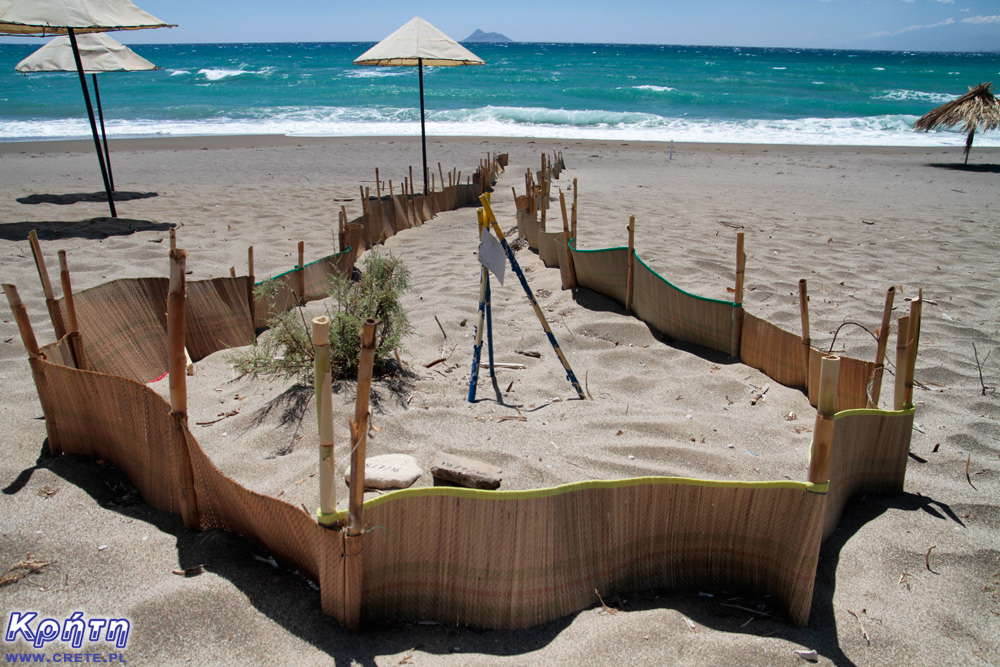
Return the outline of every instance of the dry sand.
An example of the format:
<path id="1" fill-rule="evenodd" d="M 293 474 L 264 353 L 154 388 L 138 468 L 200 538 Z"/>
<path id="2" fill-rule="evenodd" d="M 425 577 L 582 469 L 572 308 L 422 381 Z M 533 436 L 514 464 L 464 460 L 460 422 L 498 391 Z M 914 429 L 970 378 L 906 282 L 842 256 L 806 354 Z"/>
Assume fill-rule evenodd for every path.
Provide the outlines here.
<path id="1" fill-rule="evenodd" d="M 917 371 L 916 416 L 905 494 L 855 499 L 821 555 L 809 627 L 793 628 L 763 599 L 714 591 L 628 592 L 595 607 L 536 628 L 504 632 L 409 624 L 350 634 L 322 613 L 310 581 L 266 562 L 268 555 L 232 534 L 186 532 L 179 518 L 137 503 L 114 468 L 71 456 L 51 458 L 42 450 L 46 431 L 23 347 L 9 312 L 0 321 L 0 571 L 29 554 L 54 564 L 40 574 L 0 589 L 0 609 L 38 611 L 64 619 L 73 611 L 129 617 L 133 629 L 125 655 L 130 663 L 419 664 L 797 664 L 796 649 L 817 649 L 821 665 L 987 665 L 1000 663 L 999 397 L 982 389 L 972 343 L 978 348 L 985 385 L 1000 385 L 1000 301 L 997 296 L 1000 149 L 973 149 L 974 168 L 956 169 L 961 150 L 710 145 L 679 145 L 672 161 L 661 144 L 531 140 L 431 139 L 430 158 L 469 174 L 486 151 L 510 153 L 510 165 L 493 198 L 503 228 L 515 226 L 512 186 L 522 193 L 524 168 L 537 168 L 541 151 L 563 150 L 568 168 L 557 182 L 571 196 L 572 178 L 579 181 L 579 248 L 625 245 L 628 214 L 637 215 L 637 250 L 648 263 L 676 285 L 704 296 L 728 299 L 735 261 L 735 228 L 747 233 L 746 309 L 798 332 L 798 279 L 809 279 L 813 344 L 827 349 L 844 321 L 877 328 L 886 287 L 897 285 L 897 318 L 921 286 L 926 300 Z M 559 277 L 526 248 L 517 255 L 573 367 L 595 401 L 577 401 L 514 276 L 492 287 L 496 361 L 525 363 L 525 370 L 482 371 L 476 405 L 466 401 L 478 291 L 474 208 L 446 213 L 387 242 L 412 270 L 412 289 L 405 299 L 413 330 L 402 356 L 410 372 L 376 385 L 375 426 L 368 454 L 411 453 L 426 469 L 438 448 L 502 466 L 506 489 L 655 474 L 747 480 L 804 479 L 813 412 L 803 396 L 720 354 L 669 343 L 603 296 L 559 291 Z M 99 189 L 95 161 L 89 142 L 0 144 L 0 282 L 18 284 L 42 343 L 53 337 L 26 236 L 37 228 L 51 275 L 57 275 L 56 250 L 67 249 L 76 290 L 120 277 L 167 275 L 167 230 L 175 226 L 193 280 L 246 271 L 246 246 L 254 244 L 257 279 L 292 268 L 299 239 L 306 242 L 307 262 L 331 251 L 339 206 L 359 214 L 358 185 L 373 186 L 375 166 L 397 185 L 420 154 L 413 139 L 223 137 L 115 141 L 112 154 L 118 190 L 138 195 L 118 204 L 119 221 L 104 219 L 107 204 L 79 195 Z M 316 431 L 311 395 L 285 383 L 235 379 L 222 352 L 200 361 L 189 385 L 191 424 L 239 409 L 239 414 L 193 431 L 221 469 L 246 486 L 315 508 Z M 338 471 L 343 471 L 353 385 L 343 382 L 335 397 Z M 873 359 L 875 343 L 860 327 L 846 325 L 833 350 Z M 206 573 L 185 579 L 171 571 L 203 563 Z M 750 405 L 751 391 L 767 384 L 766 400 Z M 886 377 L 882 406 L 891 402 L 892 376 Z M 520 411 L 528 421 L 499 420 Z"/>

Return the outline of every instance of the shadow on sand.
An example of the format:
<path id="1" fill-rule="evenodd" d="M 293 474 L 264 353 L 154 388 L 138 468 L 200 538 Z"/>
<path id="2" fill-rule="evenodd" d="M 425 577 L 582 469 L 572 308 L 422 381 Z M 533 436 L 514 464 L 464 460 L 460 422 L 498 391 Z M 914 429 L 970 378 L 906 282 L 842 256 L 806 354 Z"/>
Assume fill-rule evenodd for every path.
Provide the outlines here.
<path id="1" fill-rule="evenodd" d="M 0 223 L 0 239 L 17 242 L 27 240 L 30 231 L 34 230 L 40 240 L 60 240 L 70 238 L 79 238 L 97 240 L 105 239 L 114 236 L 126 236 L 138 232 L 154 231 L 165 232 L 177 226 L 173 223 L 163 223 L 125 218 L 98 217 L 77 221 L 32 221 L 5 223 Z"/>
<path id="2" fill-rule="evenodd" d="M 933 168 L 944 169 L 974 173 L 1000 173 L 1000 164 L 974 164 L 952 163 L 928 163 L 926 166 Z"/>
<path id="3" fill-rule="evenodd" d="M 107 196 L 104 191 L 90 193 L 50 194 L 35 194 L 16 199 L 18 203 L 29 205 L 44 204 L 69 205 L 84 202 L 107 202 Z M 150 198 L 158 196 L 157 192 L 139 192 L 117 191 L 112 194 L 115 202 L 122 202 Z"/>

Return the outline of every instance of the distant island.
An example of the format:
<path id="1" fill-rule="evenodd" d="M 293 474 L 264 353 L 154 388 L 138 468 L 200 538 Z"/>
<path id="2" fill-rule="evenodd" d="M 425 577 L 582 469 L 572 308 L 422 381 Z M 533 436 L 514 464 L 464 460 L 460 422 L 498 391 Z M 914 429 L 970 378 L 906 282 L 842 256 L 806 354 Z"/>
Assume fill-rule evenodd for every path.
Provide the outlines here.
<path id="1" fill-rule="evenodd" d="M 460 41 L 467 42 L 513 42 L 510 38 L 500 33 L 494 32 L 484 32 L 477 28 L 470 36 Z"/>

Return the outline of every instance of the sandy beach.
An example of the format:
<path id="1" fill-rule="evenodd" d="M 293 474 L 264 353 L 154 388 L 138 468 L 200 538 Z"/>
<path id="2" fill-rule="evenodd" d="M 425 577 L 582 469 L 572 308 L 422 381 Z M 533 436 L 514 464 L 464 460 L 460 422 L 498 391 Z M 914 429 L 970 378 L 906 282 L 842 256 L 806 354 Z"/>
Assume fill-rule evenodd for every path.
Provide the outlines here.
<path id="1" fill-rule="evenodd" d="M 854 498 L 835 534 L 823 545 L 809 626 L 796 628 L 765 598 L 718 590 L 627 592 L 573 615 L 524 631 L 484 631 L 433 624 L 408 624 L 350 632 L 322 613 L 315 585 L 236 535 L 185 530 L 180 517 L 144 505 L 118 470 L 104 462 L 47 454 L 42 413 L 20 335 L 5 303 L 0 327 L 0 574 L 29 554 L 52 565 L 0 590 L 0 607 L 65 617 L 74 611 L 129 617 L 133 626 L 125 656 L 132 664 L 331 664 L 344 665 L 799 664 L 795 650 L 816 649 L 818 665 L 993 665 L 1000 662 L 1000 474 L 1000 321 L 999 148 L 973 148 L 969 168 L 961 168 L 961 149 L 699 144 L 656 143 L 530 139 L 430 138 L 429 160 L 469 176 L 486 153 L 508 153 L 511 161 L 492 198 L 503 230 L 516 226 L 513 189 L 523 195 L 525 168 L 538 169 L 541 152 L 562 151 L 567 167 L 555 185 L 579 198 L 579 249 L 626 246 L 628 216 L 636 215 L 636 249 L 647 263 L 675 285 L 702 296 L 727 300 L 734 281 L 737 230 L 746 238 L 745 308 L 792 332 L 799 332 L 798 281 L 809 280 L 813 345 L 872 360 L 886 289 L 895 285 L 897 318 L 922 287 L 925 301 L 916 378 L 916 417 L 904 494 Z M 405 372 L 376 382 L 374 424 L 367 454 L 410 453 L 426 471 L 416 485 L 430 485 L 429 464 L 439 449 L 502 467 L 504 489 L 531 489 L 586 480 L 663 475 L 729 480 L 804 480 L 814 411 L 803 395 L 722 354 L 670 342 L 602 295 L 561 290 L 559 274 L 526 248 L 516 254 L 562 347 L 594 401 L 578 401 L 515 279 L 492 285 L 496 361 L 527 366 L 481 373 L 477 404 L 466 402 L 479 284 L 474 207 L 442 213 L 424 226 L 395 235 L 386 244 L 413 272 L 406 305 L 413 331 L 400 354 Z M 246 272 L 248 246 L 254 246 L 257 280 L 294 267 L 299 240 L 306 243 L 306 262 L 334 252 L 339 207 L 360 215 L 359 187 L 374 187 L 375 169 L 396 187 L 421 158 L 416 138 L 324 138 L 248 136 L 115 140 L 111 148 L 120 218 L 108 219 L 92 142 L 0 143 L 0 282 L 17 284 L 42 344 L 54 337 L 27 238 L 36 229 L 51 275 L 58 275 L 57 250 L 66 250 L 76 291 L 124 277 L 166 276 L 169 229 L 188 253 L 189 281 Z M 191 429 L 217 466 L 249 488 L 313 509 L 317 505 L 315 409 L 290 382 L 238 379 L 221 351 L 198 362 L 188 391 Z M 347 417 L 353 412 L 354 385 L 335 386 L 337 495 L 346 505 Z M 205 572 L 186 578 L 173 572 L 195 565 Z M 884 383 L 883 407 L 891 400 L 892 376 Z M 327 304 L 314 301 L 305 311 L 321 315 Z M 767 384 L 766 399 L 750 401 Z"/>

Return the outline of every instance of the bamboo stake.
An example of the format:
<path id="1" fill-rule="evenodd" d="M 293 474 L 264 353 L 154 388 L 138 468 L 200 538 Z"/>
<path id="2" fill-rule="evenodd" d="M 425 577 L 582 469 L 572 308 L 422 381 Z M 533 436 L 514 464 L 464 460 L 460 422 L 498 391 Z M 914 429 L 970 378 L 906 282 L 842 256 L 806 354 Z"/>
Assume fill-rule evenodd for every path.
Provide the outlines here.
<path id="1" fill-rule="evenodd" d="M 811 449 L 808 481 L 814 484 L 828 483 L 834 433 L 834 416 L 836 412 L 836 399 L 839 376 L 840 357 L 830 355 L 822 357 L 821 364 L 819 390 L 819 398 L 817 402 L 817 412 Z"/>
<path id="2" fill-rule="evenodd" d="M 734 298 L 734 304 L 742 304 L 744 293 L 744 284 L 746 256 L 744 250 L 744 232 L 737 232 L 737 249 L 736 272 Z"/>
<path id="3" fill-rule="evenodd" d="M 381 182 L 378 168 L 376 168 L 376 198 L 378 214 L 377 215 L 379 227 L 379 233 L 380 235 L 384 226 L 384 211 L 382 205 L 382 199 Z M 377 242 L 373 237 L 373 243 Z"/>
<path id="4" fill-rule="evenodd" d="M 169 390 L 173 427 L 181 431 L 180 436 L 186 444 L 187 434 L 187 403 L 186 380 L 187 353 L 185 347 L 186 318 L 185 309 L 186 286 L 185 281 L 186 250 L 176 248 L 169 251 L 169 255 L 171 263 L 167 304 L 167 329 Z M 181 512 L 184 526 L 189 529 L 198 529 L 200 524 L 194 485 L 193 473 L 189 455 L 185 449 L 178 482 L 181 492 Z"/>
<path id="5" fill-rule="evenodd" d="M 55 298 L 51 283 L 35 230 L 31 230 L 28 235 L 31 248 L 46 300 L 46 304 L 53 327 L 56 339 L 61 339 L 67 332 L 58 303 Z"/>
<path id="6" fill-rule="evenodd" d="M 739 355 L 740 340 L 743 317 L 742 303 L 744 294 L 744 284 L 746 257 L 744 249 L 744 234 L 741 230 L 737 235 L 737 246 L 736 273 L 732 316 L 731 339 L 731 356 L 735 357 Z"/>
<path id="7" fill-rule="evenodd" d="M 170 277 L 169 281 L 167 334 L 168 342 L 168 371 L 171 409 L 174 414 L 185 416 L 187 415 L 185 329 L 185 297 L 186 283 L 185 278 L 186 250 L 174 248 L 169 252 L 170 262 Z"/>
<path id="8" fill-rule="evenodd" d="M 3 284 L 2 287 L 18 326 L 22 341 L 30 359 L 37 359 L 39 356 L 39 347 L 29 318 L 25 307 L 19 296 L 16 286 L 12 284 Z"/>
<path id="9" fill-rule="evenodd" d="M 417 211 L 414 184 L 412 165 L 409 168 L 409 195 L 410 209 L 412 216 L 414 226 L 421 225 L 423 221 Z"/>
<path id="10" fill-rule="evenodd" d="M 368 427 L 368 413 L 375 348 L 376 326 L 377 322 L 369 317 L 364 323 L 361 333 L 361 351 L 358 380 L 355 417 L 351 424 L 352 436 L 350 486 L 349 531 L 353 536 L 363 531 L 363 511 L 366 447 Z"/>
<path id="11" fill-rule="evenodd" d="M 256 309 L 254 296 L 253 292 L 255 284 L 254 253 L 254 246 L 248 246 L 248 299 L 251 324 L 254 329 L 256 329 Z"/>
<path id="12" fill-rule="evenodd" d="M 44 370 L 44 364 L 31 323 L 26 310 L 19 296 L 16 286 L 3 283 L 2 287 L 18 326 L 22 341 L 29 357 L 29 363 L 39 396 L 42 400 L 42 405 L 45 419 L 49 450 L 52 455 L 58 455 L 62 453 L 57 423 L 54 416 L 45 411 L 48 394 L 47 380 Z"/>
<path id="13" fill-rule="evenodd" d="M 346 248 L 346 234 L 347 218 L 346 207 L 342 204 L 338 219 L 338 252 L 344 252 Z"/>
<path id="14" fill-rule="evenodd" d="M 907 347 L 909 340 L 909 332 L 910 316 L 904 316 L 899 319 L 897 329 L 896 368 L 894 394 L 894 410 L 903 410 L 906 406 L 906 393 L 905 388 L 907 371 L 906 370 L 909 357 Z"/>
<path id="15" fill-rule="evenodd" d="M 319 524 L 329 525 L 333 522 L 333 516 L 336 511 L 336 493 L 334 485 L 334 434 L 332 400 L 329 334 L 330 320 L 325 315 L 312 319 L 313 328 L 312 339 L 314 350 L 314 385 L 319 435 L 319 479 L 320 501 L 317 516 Z"/>
<path id="16" fill-rule="evenodd" d="M 904 403 L 908 405 L 912 404 L 912 397 L 914 381 L 915 365 L 918 347 L 922 312 L 922 287 L 916 299 L 910 302 L 910 318 L 907 348 L 907 362 L 905 368 Z"/>
<path id="17" fill-rule="evenodd" d="M 438 165 L 440 178 L 442 189 L 445 187 L 445 180 L 442 166 L 441 162 L 437 162 Z"/>
<path id="18" fill-rule="evenodd" d="M 572 236 L 575 240 L 577 237 L 577 225 L 578 203 L 578 190 L 577 179 L 573 178 L 573 200 L 571 212 L 571 230 Z"/>
<path id="19" fill-rule="evenodd" d="M 568 283 L 564 288 L 576 288 L 577 284 L 573 259 L 570 247 L 570 230 L 564 193 L 560 187 L 559 193 L 565 245 L 564 248 L 564 260 L 566 264 L 567 279 Z"/>
<path id="20" fill-rule="evenodd" d="M 78 322 L 77 318 L 68 265 L 66 251 L 64 250 L 59 250 L 58 255 L 60 266 L 60 276 L 61 284 L 64 294 L 64 301 L 66 309 L 69 329 L 70 332 L 79 332 Z"/>
<path id="21" fill-rule="evenodd" d="M 60 266 L 60 277 L 69 328 L 68 335 L 68 340 L 77 369 L 86 369 L 85 353 L 79 328 L 67 259 L 66 250 L 59 250 L 58 254 Z"/>
<path id="22" fill-rule="evenodd" d="M 805 380 L 805 386 L 808 393 L 810 368 L 810 355 L 811 345 L 808 300 L 807 282 L 806 279 L 800 279 L 799 286 L 800 315 L 802 327 L 802 334 L 800 339 L 802 346 L 803 368 Z"/>
<path id="23" fill-rule="evenodd" d="M 359 363 L 358 388 L 355 416 L 350 422 L 351 440 L 351 461 L 349 515 L 349 524 L 347 530 L 342 532 L 344 556 L 344 617 L 347 628 L 356 629 L 360 626 L 360 616 L 363 578 L 362 561 L 362 551 L 364 535 L 363 522 L 364 469 L 366 454 L 366 442 L 368 427 L 368 415 L 377 322 L 369 317 L 364 323 L 361 335 L 361 355 Z"/>
<path id="24" fill-rule="evenodd" d="M 306 304 L 305 293 L 304 252 L 304 241 L 298 241 L 298 262 L 296 278 L 296 282 L 298 290 L 298 302 L 300 306 Z"/>
<path id="25" fill-rule="evenodd" d="M 877 349 L 871 389 L 869 396 L 868 408 L 878 409 L 884 369 L 884 360 L 891 327 L 891 316 L 895 290 L 895 286 L 890 286 L 887 291 L 881 325 L 879 329 Z"/>
<path id="26" fill-rule="evenodd" d="M 625 309 L 630 312 L 632 308 L 634 283 L 634 241 L 635 215 L 630 215 L 628 227 L 628 247 L 627 270 L 626 297 Z"/>

